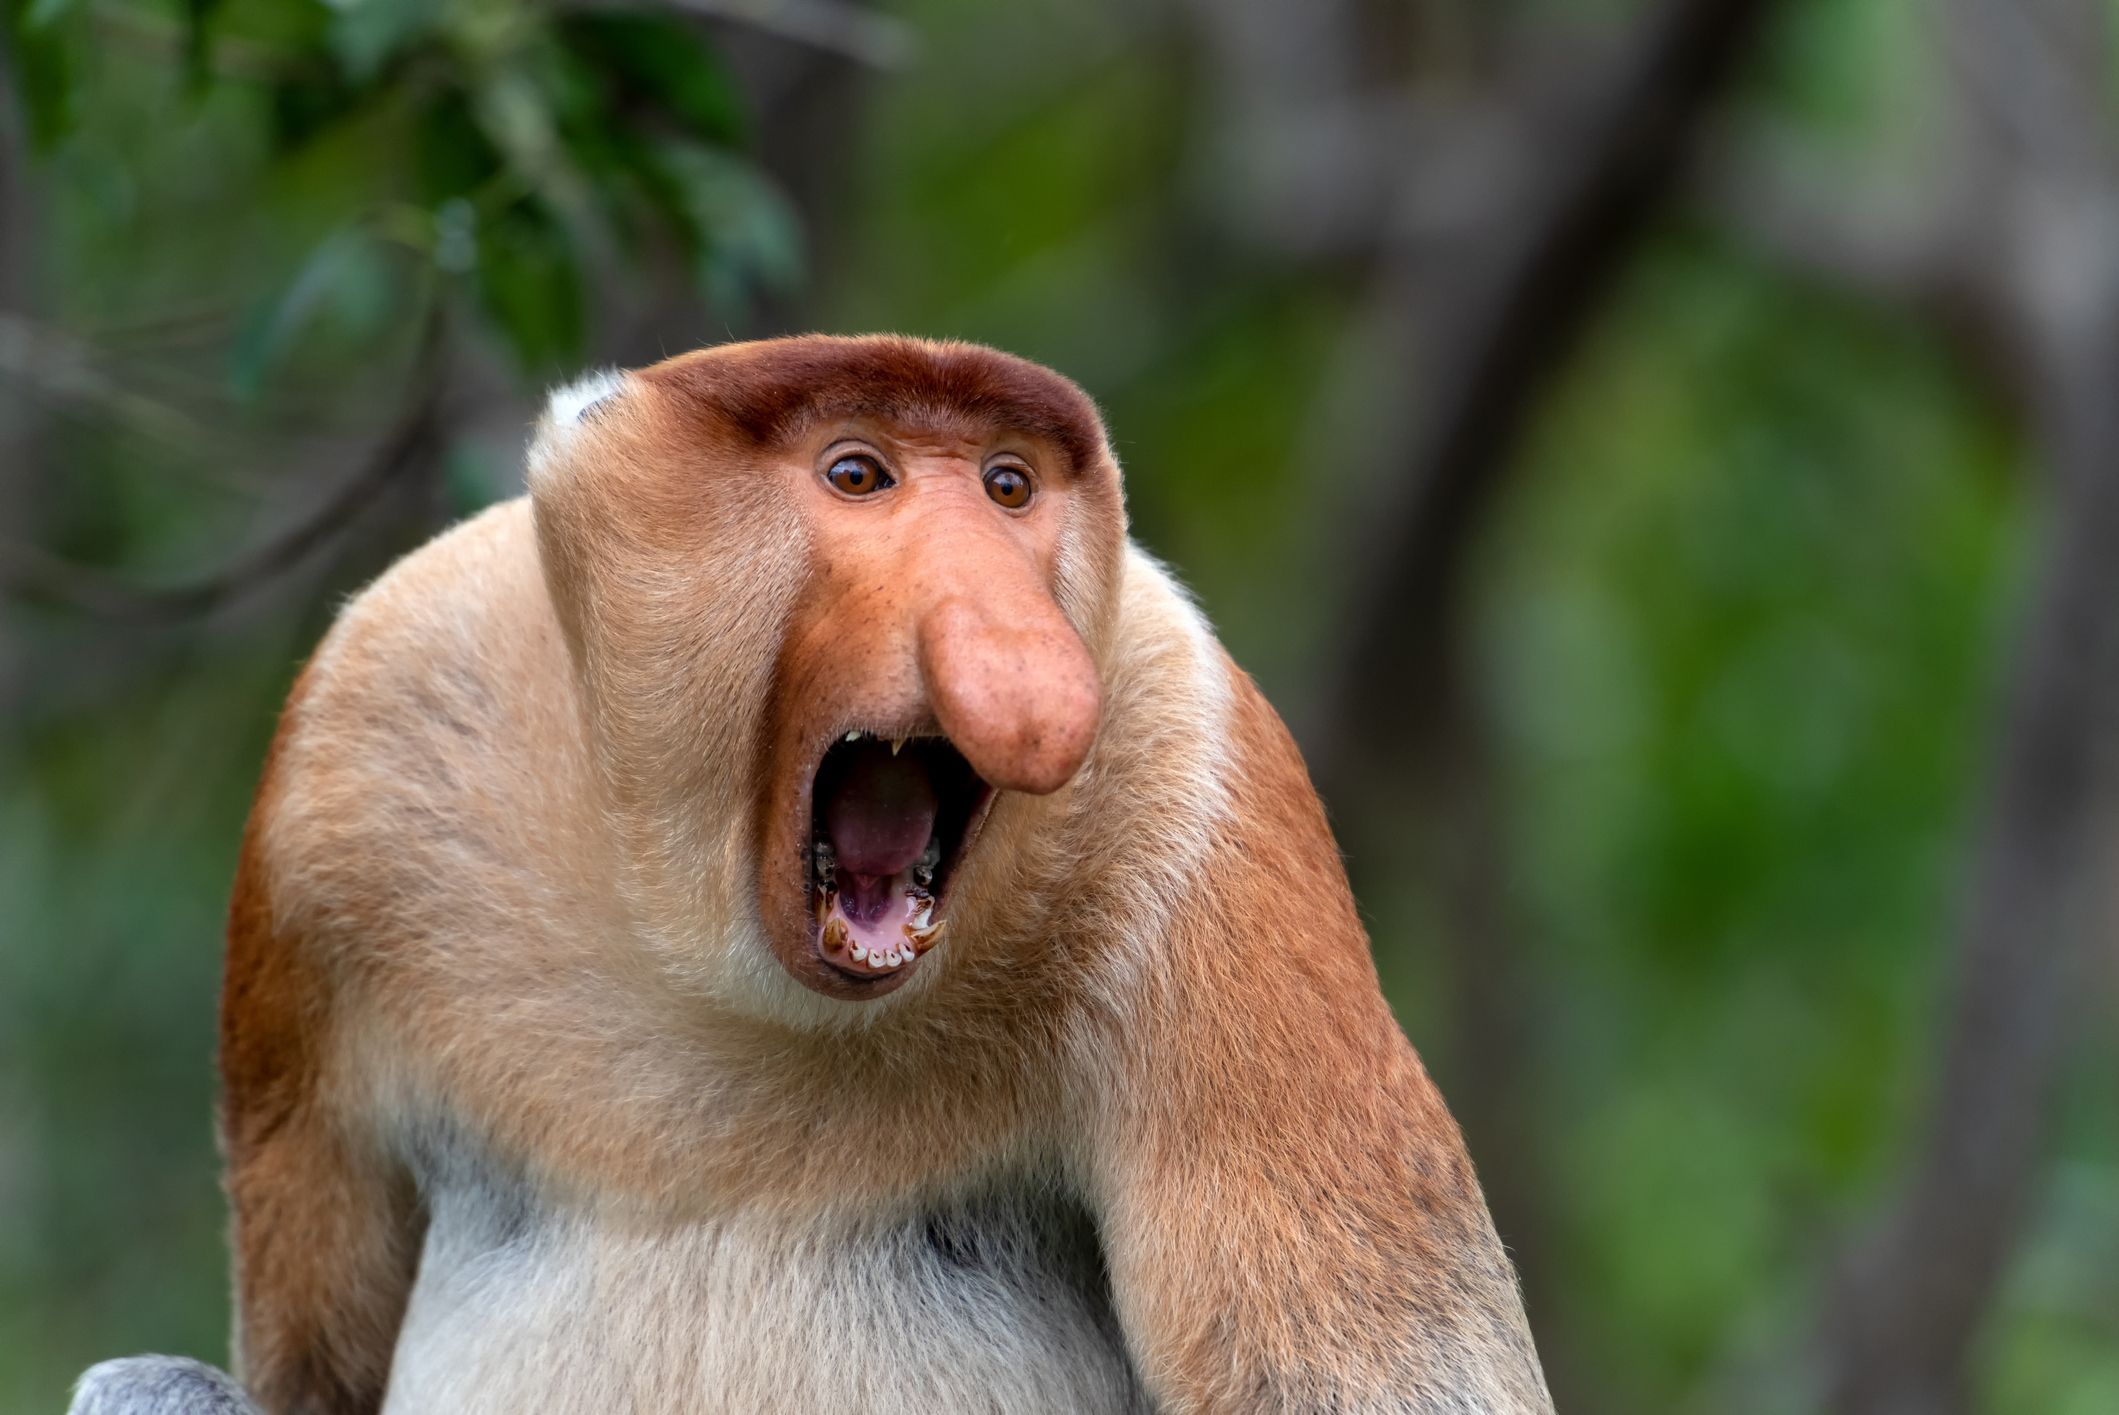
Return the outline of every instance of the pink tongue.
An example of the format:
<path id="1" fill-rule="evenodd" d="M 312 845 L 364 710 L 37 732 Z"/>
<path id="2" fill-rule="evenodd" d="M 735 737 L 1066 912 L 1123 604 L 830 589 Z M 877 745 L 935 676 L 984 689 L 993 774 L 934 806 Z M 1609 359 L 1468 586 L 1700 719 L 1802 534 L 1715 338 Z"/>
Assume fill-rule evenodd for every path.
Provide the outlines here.
<path id="1" fill-rule="evenodd" d="M 925 764 L 913 750 L 893 755 L 886 744 L 862 742 L 835 753 L 833 780 L 823 784 L 822 820 L 841 869 L 860 875 L 887 876 L 906 871 L 917 861 L 933 831 L 938 802 Z"/>

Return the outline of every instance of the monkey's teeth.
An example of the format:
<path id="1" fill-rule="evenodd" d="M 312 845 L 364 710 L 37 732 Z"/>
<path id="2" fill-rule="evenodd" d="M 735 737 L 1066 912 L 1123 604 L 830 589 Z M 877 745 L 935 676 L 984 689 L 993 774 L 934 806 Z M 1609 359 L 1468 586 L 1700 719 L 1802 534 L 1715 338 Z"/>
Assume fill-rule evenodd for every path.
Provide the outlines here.
<path id="1" fill-rule="evenodd" d="M 848 731 L 843 740 L 847 743 L 854 743 L 859 741 L 862 735 L 859 731 Z"/>
<path id="2" fill-rule="evenodd" d="M 856 961 L 866 961 L 869 954 L 864 944 L 856 943 L 852 946 L 851 955 Z"/>
<path id="3" fill-rule="evenodd" d="M 905 927 L 905 935 L 916 956 L 930 950 L 942 938 L 947 927 L 947 920 L 916 928 L 910 925 Z"/>
<path id="4" fill-rule="evenodd" d="M 891 747 L 892 755 L 895 756 L 899 754 L 909 737 L 902 735 L 893 738 L 891 742 Z"/>

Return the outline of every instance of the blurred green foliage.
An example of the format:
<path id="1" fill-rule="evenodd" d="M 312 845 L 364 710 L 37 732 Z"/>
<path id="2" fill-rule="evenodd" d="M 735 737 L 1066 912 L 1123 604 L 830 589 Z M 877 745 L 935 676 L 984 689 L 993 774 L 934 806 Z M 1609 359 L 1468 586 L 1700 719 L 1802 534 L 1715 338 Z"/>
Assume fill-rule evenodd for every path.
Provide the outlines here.
<path id="1" fill-rule="evenodd" d="M 722 46 L 665 10 L 565 10 L 507 0 L 143 4 L 7 0 L 8 52 L 38 151 L 38 313 L 86 338 L 132 339 L 145 322 L 209 311 L 214 357 L 176 390 L 220 412 L 188 439 L 134 417 L 73 418 L 53 434 L 23 524 L 65 554 L 151 573 L 204 563 L 241 533 L 260 486 L 208 475 L 254 454 L 291 410 L 336 431 L 372 418 L 431 317 L 501 350 L 526 383 L 597 354 L 596 310 L 611 282 L 678 280 L 708 342 L 800 287 L 808 324 L 984 338 L 1066 369 L 1102 400 L 1127 469 L 1136 534 L 1194 586 L 1233 650 L 1278 702 L 1300 705 L 1330 665 L 1333 569 L 1359 504 L 1331 456 L 1370 434 L 1331 415 L 1363 297 L 1357 282 L 1243 245 L 1204 216 L 1196 41 L 1170 13 L 1111 0 L 914 0 L 898 9 L 920 41 L 908 67 L 869 79 L 810 225 L 819 256 L 754 152 L 748 101 Z M 1789 281 L 1682 209 L 1661 229 L 1540 418 L 1477 562 L 1473 656 L 1502 766 L 1503 876 L 1522 929 L 1535 1049 L 1523 1066 L 1541 1173 L 1516 1178 L 1549 1211 L 1533 1316 L 1575 1410 L 1801 1410 L 1800 1353 L 1834 1252 L 1893 1176 L 1927 1088 L 1945 963 L 2014 614 L 2038 536 L 2017 431 L 1920 325 Z M 432 526 L 415 518 L 270 606 L 192 632 L 119 630 L 25 606 L 0 623 L 18 676 L 0 749 L 0 1411 L 54 1412 L 80 1366 L 135 1349 L 223 1353 L 227 1286 L 208 1115 L 219 914 L 239 828 L 279 696 L 340 591 Z M 2055 1162 L 1981 1366 L 1986 1409 L 2086 1415 L 2119 1407 L 2119 1063 L 2107 998 L 2071 1072 Z M 1920 120 L 1908 7 L 1887 0 L 1805 0 L 1780 30 L 1743 120 L 1886 151 Z M 1360 882 L 1392 1000 L 1448 1092 L 1476 1054 L 1450 1004 L 1468 962 L 1412 871 Z M 495 493 L 474 475 L 452 480 L 443 514 Z M 264 466 L 268 491 L 305 473 Z"/>
<path id="2" fill-rule="evenodd" d="M 337 6 L 281 0 L 190 0 L 184 4 L 96 5 L 67 0 L 8 0 L 16 84 L 36 147 L 57 165 L 63 229 L 103 244 L 108 260 L 68 259 L 78 318 L 121 316 L 203 278 L 216 293 L 233 278 L 248 307 L 230 378 L 248 392 L 285 359 L 338 369 L 416 328 L 437 284 L 455 285 L 531 374 L 552 374 L 585 356 L 586 264 L 674 252 L 701 287 L 732 305 L 756 288 L 789 288 L 801 270 L 799 229 L 784 200 L 744 157 L 745 115 L 733 80 L 695 26 L 654 10 L 557 10 L 516 0 L 366 0 Z M 222 240 L 181 244 L 205 266 L 118 258 L 197 222 L 211 223 Z"/>

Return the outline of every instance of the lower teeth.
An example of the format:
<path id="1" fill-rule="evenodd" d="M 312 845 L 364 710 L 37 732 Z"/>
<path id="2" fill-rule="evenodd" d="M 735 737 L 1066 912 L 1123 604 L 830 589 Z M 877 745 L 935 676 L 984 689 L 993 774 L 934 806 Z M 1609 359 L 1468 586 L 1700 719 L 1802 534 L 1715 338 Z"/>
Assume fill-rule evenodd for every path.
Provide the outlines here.
<path id="1" fill-rule="evenodd" d="M 903 927 L 906 941 L 895 949 L 853 942 L 846 920 L 831 915 L 838 894 L 836 853 L 827 839 L 819 838 L 812 842 L 811 853 L 817 891 L 817 918 L 823 926 L 823 943 L 830 953 L 846 952 L 853 960 L 877 968 L 894 968 L 912 961 L 939 940 L 944 926 L 933 921 L 934 898 L 932 890 L 940 859 L 940 842 L 932 837 L 910 871 L 912 883 L 903 893 L 913 908 Z"/>

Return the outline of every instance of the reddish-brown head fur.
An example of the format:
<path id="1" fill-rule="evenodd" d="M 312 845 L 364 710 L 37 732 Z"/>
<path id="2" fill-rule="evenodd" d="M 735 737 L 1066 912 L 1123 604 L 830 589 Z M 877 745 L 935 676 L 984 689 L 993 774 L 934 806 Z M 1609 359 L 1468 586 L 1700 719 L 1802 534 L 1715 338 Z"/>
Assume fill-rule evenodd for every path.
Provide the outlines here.
<path id="1" fill-rule="evenodd" d="M 774 953 L 805 984 L 835 997 L 877 997 L 906 975 L 849 978 L 819 956 L 808 892 L 812 784 L 826 749 L 845 733 L 943 734 L 986 784 L 1003 791 L 1051 794 L 1072 779 L 1096 737 L 1100 700 L 1096 647 L 1110 617 L 1125 533 L 1118 477 L 1092 403 L 1073 384 L 1043 368 L 984 348 L 907 339 L 808 337 L 703 350 L 637 373 L 579 427 L 552 431 L 533 488 L 552 589 L 575 650 L 613 797 L 646 834 L 667 834 L 669 821 L 740 817 L 755 822 L 756 909 Z M 847 495 L 826 474 L 848 455 L 870 459 L 888 483 L 870 495 Z M 1033 492 L 1021 507 L 997 503 L 981 479 L 1000 465 L 1027 475 Z M 636 854 L 684 876 L 685 841 L 638 838 Z M 689 744 L 698 760 L 669 760 L 670 744 Z M 725 780 L 730 762 L 749 764 L 744 782 Z"/>

